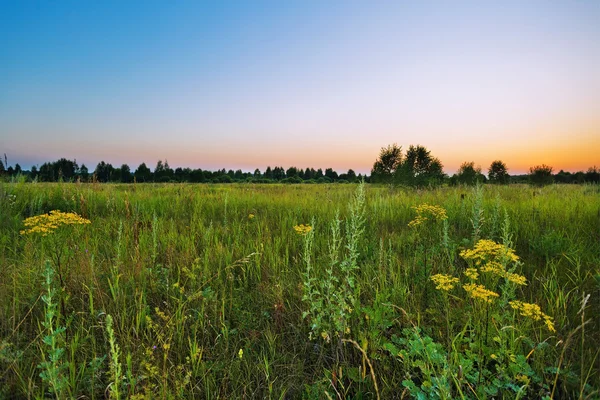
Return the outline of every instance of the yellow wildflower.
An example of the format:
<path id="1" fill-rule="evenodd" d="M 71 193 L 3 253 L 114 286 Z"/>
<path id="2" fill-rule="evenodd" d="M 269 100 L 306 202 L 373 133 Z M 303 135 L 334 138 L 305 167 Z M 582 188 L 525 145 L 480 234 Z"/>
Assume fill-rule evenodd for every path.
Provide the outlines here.
<path id="1" fill-rule="evenodd" d="M 519 260 L 519 257 L 515 254 L 514 250 L 491 240 L 483 239 L 478 241 L 473 249 L 467 249 L 460 252 L 460 256 L 467 260 L 472 260 L 477 265 L 491 261 L 501 261 L 505 260 L 515 262 Z"/>
<path id="2" fill-rule="evenodd" d="M 480 267 L 480 271 L 486 273 L 491 273 L 499 276 L 503 276 L 505 272 L 503 265 L 495 261 L 491 261 Z"/>
<path id="3" fill-rule="evenodd" d="M 416 211 L 417 215 L 408 225 L 410 227 L 415 227 L 422 224 L 428 220 L 432 220 L 437 222 L 442 221 L 447 219 L 446 210 L 440 206 L 424 204 L 420 205 L 412 208 Z"/>
<path id="4" fill-rule="evenodd" d="M 555 332 L 555 328 L 554 326 L 552 317 L 549 316 L 541 311 L 541 308 L 536 304 L 523 302 L 515 300 L 516 301 L 510 301 L 509 303 L 512 308 L 519 311 L 520 315 L 531 319 L 537 321 L 543 319 L 546 326 L 549 331 Z"/>
<path id="5" fill-rule="evenodd" d="M 255 218 L 255 214 L 251 213 L 248 215 L 248 219 L 250 220 Z"/>
<path id="6" fill-rule="evenodd" d="M 238 352 L 238 358 L 241 359 L 243 358 L 243 353 L 244 353 L 242 348 L 240 348 Z"/>
<path id="7" fill-rule="evenodd" d="M 301 225 L 298 225 L 294 226 L 294 230 L 295 230 L 297 234 L 301 235 L 305 235 L 309 233 L 312 229 L 313 228 L 309 225 L 299 224 Z"/>
<path id="8" fill-rule="evenodd" d="M 518 274 L 509 272 L 505 272 L 504 277 L 509 281 L 518 285 L 527 285 L 527 281 L 526 277 L 523 276 Z"/>
<path id="9" fill-rule="evenodd" d="M 66 213 L 58 210 L 54 210 L 49 213 L 27 218 L 23 222 L 25 228 L 19 232 L 22 235 L 42 233 L 42 237 L 52 233 L 62 225 L 77 225 L 90 224 L 91 221 L 82 217 L 75 213 Z"/>
<path id="10" fill-rule="evenodd" d="M 525 375 L 521 374 L 517 374 L 515 377 L 516 380 L 526 385 L 528 385 L 530 382 L 530 378 Z"/>
<path id="11" fill-rule="evenodd" d="M 499 297 L 500 296 L 496 293 L 487 289 L 482 285 L 471 283 L 463 285 L 463 287 L 471 297 L 471 298 L 480 300 L 489 303 L 491 303 L 495 297 Z"/>
<path id="12" fill-rule="evenodd" d="M 458 278 L 443 274 L 437 274 L 430 277 L 430 278 L 436 285 L 436 289 L 440 290 L 449 291 L 453 289 L 455 285 L 459 282 Z"/>
<path id="13" fill-rule="evenodd" d="M 477 269 L 473 268 L 467 268 L 464 273 L 469 279 L 473 280 L 477 280 L 479 275 Z"/>

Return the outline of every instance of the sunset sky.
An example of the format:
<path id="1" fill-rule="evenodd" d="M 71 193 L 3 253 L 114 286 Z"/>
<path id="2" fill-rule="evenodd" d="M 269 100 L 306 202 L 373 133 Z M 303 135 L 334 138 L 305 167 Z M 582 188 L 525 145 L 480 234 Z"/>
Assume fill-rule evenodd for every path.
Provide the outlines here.
<path id="1" fill-rule="evenodd" d="M 101 159 L 116 166 L 126 163 L 134 170 L 142 161 L 153 169 L 158 159 L 167 159 L 171 167 L 255 170 L 277 165 L 369 172 L 381 148 L 393 143 L 404 146 L 422 144 L 444 163 L 446 173 L 453 173 L 463 161 L 473 161 L 485 170 L 494 159 L 504 160 L 512 174 L 525 173 L 530 166 L 545 163 L 559 170 L 579 171 L 600 163 L 600 1 L 280 1 L 202 2 L 113 1 L 3 2 L 0 12 L 0 154 L 7 153 L 9 165 L 19 164 L 25 169 L 64 157 L 94 168 Z"/>

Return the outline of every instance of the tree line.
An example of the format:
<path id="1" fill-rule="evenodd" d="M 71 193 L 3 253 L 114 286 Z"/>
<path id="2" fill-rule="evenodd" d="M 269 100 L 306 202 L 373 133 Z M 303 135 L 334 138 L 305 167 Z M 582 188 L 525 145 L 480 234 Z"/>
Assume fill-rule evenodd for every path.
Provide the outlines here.
<path id="1" fill-rule="evenodd" d="M 116 167 L 104 161 L 99 162 L 92 171 L 84 164 L 78 165 L 77 161 L 63 158 L 56 161 L 43 163 L 40 167 L 34 166 L 29 170 L 23 170 L 18 163 L 13 166 L 8 165 L 6 153 L 0 163 L 0 179 L 20 176 L 31 181 L 55 182 L 59 181 L 74 182 L 111 182 L 115 183 L 176 182 L 205 183 L 229 183 L 240 182 L 271 183 L 275 182 L 288 183 L 350 183 L 364 180 L 368 182 L 420 187 L 438 186 L 442 184 L 455 185 L 474 185 L 478 183 L 506 184 L 511 183 L 530 183 L 536 185 L 544 185 L 554 183 L 600 183 L 600 169 L 595 166 L 583 171 L 572 173 L 561 170 L 555 174 L 553 167 L 543 164 L 530 167 L 528 175 L 510 175 L 507 165 L 502 160 L 495 160 L 489 165 L 486 176 L 481 167 L 472 162 L 463 162 L 457 172 L 451 176 L 444 173 L 442 162 L 425 147 L 420 145 L 410 145 L 405 152 L 396 143 L 382 148 L 371 170 L 371 175 L 356 174 L 351 168 L 345 173 L 339 174 L 331 168 L 322 169 L 290 167 L 286 169 L 280 166 L 267 167 L 265 171 L 243 172 L 242 170 L 222 169 L 214 171 L 179 167 L 174 169 L 169 166 L 168 161 L 158 160 L 153 171 L 143 162 L 134 171 L 126 164 Z"/>
<path id="2" fill-rule="evenodd" d="M 403 154 L 402 147 L 394 144 L 381 148 L 379 156 L 372 167 L 370 179 L 373 183 L 395 184 L 418 187 L 435 186 L 440 184 L 459 185 L 473 185 L 480 183 L 506 184 L 511 183 L 530 183 L 534 185 L 544 185 L 554 183 L 600 183 L 600 169 L 595 166 L 590 168 L 585 172 L 581 171 L 573 174 L 561 170 L 558 174 L 553 174 L 553 167 L 543 164 L 530 167 L 528 174 L 511 176 L 507 166 L 502 160 L 496 160 L 491 163 L 485 176 L 480 166 L 476 166 L 473 161 L 462 163 L 458 171 L 450 177 L 443 172 L 443 166 L 439 159 L 433 156 L 428 149 L 420 145 L 410 145 L 407 151 Z"/>
<path id="3" fill-rule="evenodd" d="M 355 182 L 369 178 L 350 169 L 345 173 L 339 174 L 331 168 L 322 169 L 290 167 L 286 169 L 280 166 L 268 167 L 263 171 L 256 169 L 252 172 L 244 172 L 240 169 L 235 171 L 223 169 L 215 171 L 179 167 L 174 169 L 169 166 L 168 161 L 159 160 L 153 171 L 143 162 L 133 172 L 127 164 L 116 167 L 104 161 L 97 164 L 94 170 L 89 170 L 85 164 L 78 165 L 77 161 L 62 158 L 56 161 L 43 163 L 39 168 L 34 166 L 28 171 L 23 171 L 19 164 L 6 168 L 4 163 L 0 162 L 0 176 L 12 177 L 20 175 L 31 181 L 52 182 L 110 182 L 114 183 L 175 182 L 204 183 L 229 183 L 240 182 L 271 183 L 275 182 L 288 183 L 333 183 Z"/>

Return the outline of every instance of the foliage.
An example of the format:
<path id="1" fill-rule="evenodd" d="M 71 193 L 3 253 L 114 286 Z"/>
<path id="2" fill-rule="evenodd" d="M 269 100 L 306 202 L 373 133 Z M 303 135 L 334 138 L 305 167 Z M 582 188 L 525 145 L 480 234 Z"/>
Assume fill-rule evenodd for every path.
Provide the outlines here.
<path id="1" fill-rule="evenodd" d="M 553 183 L 553 178 L 552 171 L 553 173 L 553 168 L 544 164 L 532 167 L 531 167 L 529 171 L 529 176 L 530 182 L 534 185 L 538 186 L 542 186 L 547 185 Z"/>
<path id="2" fill-rule="evenodd" d="M 488 169 L 488 178 L 490 183 L 503 184 L 507 184 L 510 177 L 508 173 L 508 169 L 506 165 L 503 161 L 499 160 L 493 161 Z"/>
<path id="3" fill-rule="evenodd" d="M 358 306 L 358 289 L 355 275 L 358 268 L 359 246 L 365 223 L 364 208 L 365 196 L 364 181 L 359 186 L 349 206 L 349 217 L 347 221 L 345 246 L 342 246 L 341 221 L 337 213 L 330 226 L 331 236 L 329 243 L 329 254 L 327 266 L 322 274 L 311 256 L 314 233 L 310 228 L 303 225 L 294 227 L 295 231 L 304 236 L 304 247 L 303 258 L 306 265 L 306 269 L 303 275 L 303 300 L 306 304 L 307 309 L 303 312 L 303 318 L 309 318 L 311 331 L 310 338 L 322 337 L 328 343 L 334 338 L 350 333 L 349 320 L 353 312 Z M 346 250 L 343 254 L 343 259 L 339 260 L 342 247 Z"/>
<path id="4" fill-rule="evenodd" d="M 599 389 L 600 308 L 597 301 L 600 258 L 598 206 L 600 192 L 592 185 L 554 185 L 534 192 L 525 185 L 498 185 L 411 190 L 364 184 L 364 199 L 359 201 L 358 185 L 162 184 L 75 184 L 0 182 L 0 349 L 0 398 L 54 398 L 51 387 L 62 388 L 60 398 L 101 398 L 118 395 L 122 398 L 412 398 L 595 398 Z M 94 223 L 62 225 L 44 238 L 41 233 L 21 235 L 26 219 L 51 212 L 73 213 Z M 52 271 L 51 285 L 39 278 L 46 264 Z M 320 325 L 308 339 L 317 320 Z"/>
<path id="5" fill-rule="evenodd" d="M 402 163 L 402 148 L 395 143 L 382 148 L 381 148 L 379 156 L 375 162 L 371 171 L 371 179 L 375 182 L 391 182 L 393 177 L 393 176 Z"/>
<path id="6" fill-rule="evenodd" d="M 481 172 L 481 167 L 475 167 L 474 162 L 463 162 L 460 167 L 456 175 L 456 181 L 461 184 L 468 185 L 474 185 L 478 183 L 483 183 L 485 180 L 485 176 Z"/>

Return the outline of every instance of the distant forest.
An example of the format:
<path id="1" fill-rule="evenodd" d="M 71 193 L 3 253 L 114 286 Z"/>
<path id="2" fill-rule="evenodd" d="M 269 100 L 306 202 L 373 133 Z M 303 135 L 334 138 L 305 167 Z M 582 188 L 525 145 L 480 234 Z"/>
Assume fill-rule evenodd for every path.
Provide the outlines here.
<path id="1" fill-rule="evenodd" d="M 545 165 L 531 167 L 528 175 L 509 175 L 507 166 L 500 160 L 494 161 L 487 170 L 487 176 L 483 174 L 481 167 L 476 167 L 474 162 L 464 162 L 456 173 L 451 176 L 444 174 L 441 162 L 422 146 L 410 146 L 404 156 L 400 147 L 395 144 L 381 149 L 379 158 L 375 161 L 370 175 L 357 174 L 351 169 L 344 173 L 339 173 L 331 168 L 322 169 L 290 167 L 286 169 L 280 166 L 268 167 L 263 171 L 256 169 L 252 172 L 244 172 L 240 170 L 222 169 L 214 171 L 179 167 L 174 169 L 169 166 L 168 161 L 159 160 L 153 170 L 142 162 L 133 172 L 127 163 L 117 167 L 103 161 L 97 164 L 94 170 L 89 170 L 85 164 L 78 165 L 76 161 L 63 158 L 52 162 L 46 162 L 39 167 L 34 166 L 29 170 L 23 170 L 18 163 L 13 166 L 9 166 L 6 155 L 0 162 L 0 180 L 40 182 L 46 182 L 151 183 L 181 182 L 202 183 L 351 183 L 363 180 L 373 183 L 395 184 L 421 187 L 441 184 L 458 185 L 470 185 L 478 183 L 530 183 L 540 185 L 555 183 L 580 184 L 600 182 L 600 169 L 594 166 L 587 170 L 574 173 L 561 170 L 554 175 L 552 167 Z"/>

